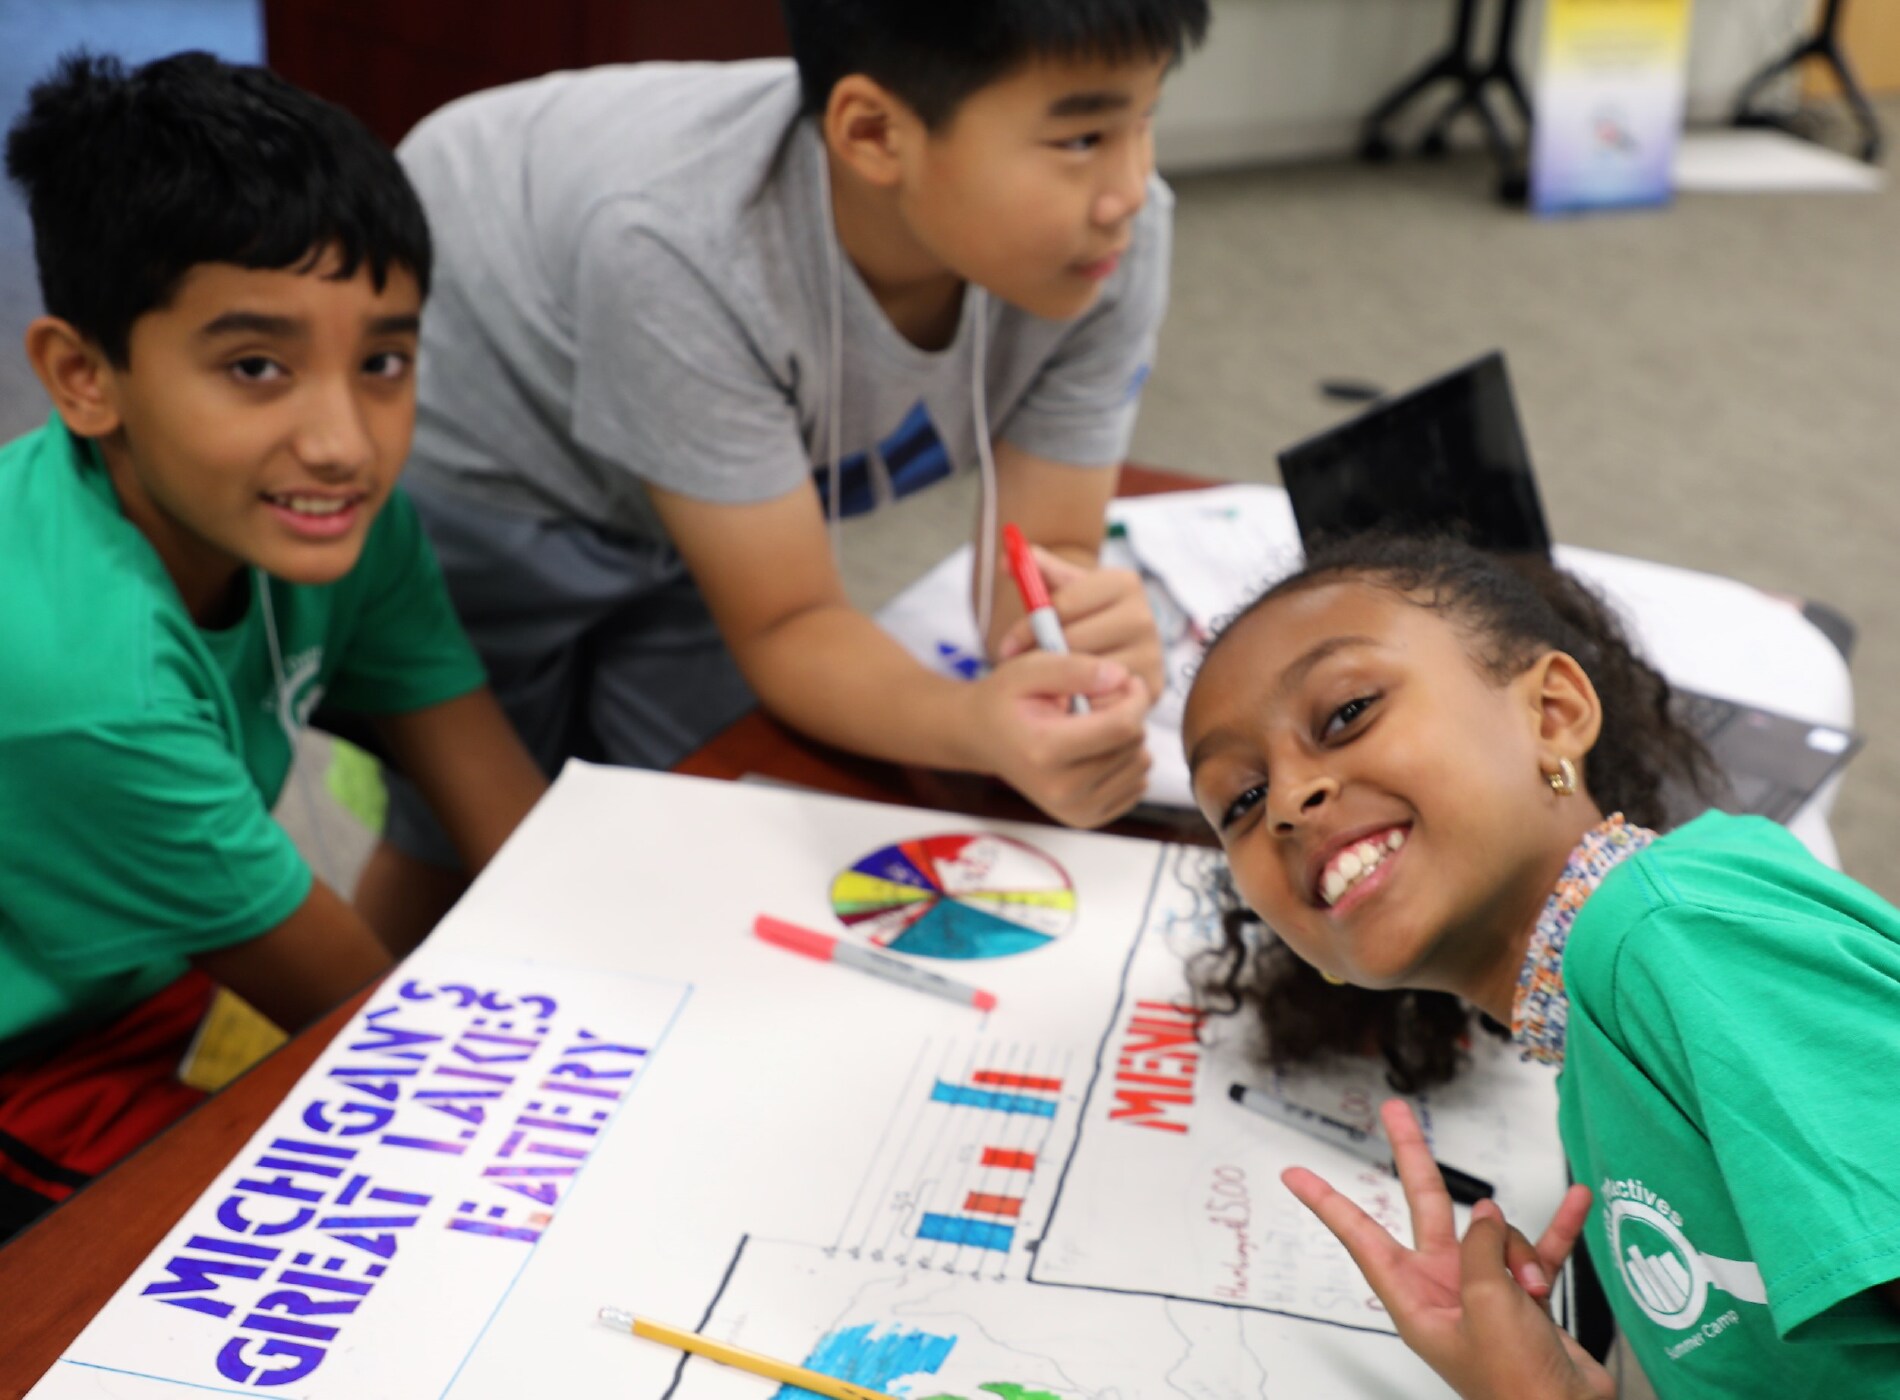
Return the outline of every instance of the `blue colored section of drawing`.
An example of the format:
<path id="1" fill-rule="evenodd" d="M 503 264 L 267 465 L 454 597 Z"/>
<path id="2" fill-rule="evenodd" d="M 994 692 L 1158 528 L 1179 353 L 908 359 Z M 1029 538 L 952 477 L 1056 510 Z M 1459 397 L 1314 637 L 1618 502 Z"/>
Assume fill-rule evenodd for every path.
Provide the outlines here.
<path id="1" fill-rule="evenodd" d="M 963 1217 L 926 1212 L 918 1231 L 918 1238 L 1005 1252 L 1010 1250 L 1015 1227 Z"/>
<path id="2" fill-rule="evenodd" d="M 936 1373 L 957 1342 L 957 1337 L 910 1331 L 893 1331 L 874 1337 L 875 1324 L 863 1324 L 827 1334 L 803 1361 L 807 1369 L 878 1390 L 906 1376 Z M 778 1390 L 773 1400 L 801 1400 L 811 1393 L 788 1384 Z"/>
<path id="3" fill-rule="evenodd" d="M 938 1079 L 930 1096 L 933 1102 L 1049 1118 L 1055 1117 L 1057 1101 L 1000 1091 L 953 1084 Z"/>
<path id="4" fill-rule="evenodd" d="M 906 954 L 961 960 L 997 957 L 1030 951 L 1052 941 L 1049 936 L 947 898 L 941 901 L 888 945 L 892 950 Z"/>
<path id="5" fill-rule="evenodd" d="M 855 871 L 872 877 L 921 889 L 934 890 L 938 888 L 935 882 L 915 864 L 896 846 L 888 846 L 879 849 L 859 861 L 851 868 Z"/>
<path id="6" fill-rule="evenodd" d="M 949 642 L 939 641 L 936 648 L 940 664 L 960 679 L 971 680 L 978 678 L 985 671 L 985 663 L 981 657 Z"/>
<path id="7" fill-rule="evenodd" d="M 894 430 L 877 444 L 877 453 L 885 465 L 894 497 L 900 498 L 950 475 L 950 458 L 922 400 L 916 402 Z M 866 513 L 876 506 L 876 495 L 867 453 L 859 452 L 842 457 L 839 462 L 840 516 L 848 518 Z M 829 516 L 830 471 L 821 465 L 813 474 L 822 506 Z"/>

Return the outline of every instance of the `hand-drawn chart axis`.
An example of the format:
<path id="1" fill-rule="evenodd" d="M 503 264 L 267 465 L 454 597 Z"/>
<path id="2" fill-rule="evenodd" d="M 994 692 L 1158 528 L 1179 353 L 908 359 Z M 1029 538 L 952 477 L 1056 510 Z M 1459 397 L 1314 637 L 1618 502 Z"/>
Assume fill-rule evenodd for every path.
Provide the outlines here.
<path id="1" fill-rule="evenodd" d="M 1226 1096 L 1207 1087 L 1220 1077 L 1201 1032 L 1206 1013 L 1194 1006 L 1179 964 L 1218 927 L 1219 911 L 1210 902 L 1204 853 L 1178 847 L 1158 867 L 1138 934 L 1124 962 L 1115 1003 L 1104 1026 L 1067 1155 L 1061 1166 L 1039 1238 L 1027 1243 L 1030 1261 L 1024 1280 L 1031 1285 L 1162 1300 L 1287 1318 L 1391 1338 L 1394 1326 L 1349 1265 L 1342 1250 L 1327 1247 L 1328 1258 L 1316 1257 L 1305 1237 L 1322 1231 L 1291 1200 L 1255 1199 L 1222 1199 L 1246 1173 L 1240 1167 L 1205 1164 L 1189 1146 L 1189 1134 L 1231 1133 L 1221 1114 Z M 1162 1220 L 1177 1204 L 1160 1197 L 1175 1192 L 1187 1206 L 1207 1191 L 1206 1211 L 1240 1210 L 1240 1220 L 1194 1211 L 1197 1224 L 1230 1241 L 1237 1256 L 1221 1282 L 1180 1287 L 1181 1272 L 1143 1286 L 1142 1248 L 1132 1234 L 1121 1251 L 1128 1279 L 1064 1277 L 1073 1242 L 1100 1233 L 1100 1180 L 1124 1175 L 1104 1165 L 1125 1159 L 1128 1179 L 1145 1178 L 1158 1186 L 1150 1212 Z M 1077 1208 L 1070 1180 L 1088 1152 L 1099 1153 L 1092 1162 L 1089 1204 Z M 1115 1203 L 1125 1213 L 1139 1205 L 1137 1191 Z M 1277 1270 L 1281 1280 L 1260 1277 Z"/>

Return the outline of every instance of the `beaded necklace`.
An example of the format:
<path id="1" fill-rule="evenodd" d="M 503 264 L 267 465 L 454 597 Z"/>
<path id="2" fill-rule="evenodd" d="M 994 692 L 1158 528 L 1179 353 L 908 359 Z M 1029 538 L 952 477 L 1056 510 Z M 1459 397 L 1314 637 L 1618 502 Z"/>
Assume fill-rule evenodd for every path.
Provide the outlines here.
<path id="1" fill-rule="evenodd" d="M 1562 957 L 1569 933 L 1582 906 L 1612 869 L 1656 840 L 1656 832 L 1631 823 L 1618 812 L 1587 833 L 1572 852 L 1535 925 L 1513 999 L 1512 1038 L 1527 1060 L 1560 1066 L 1563 1062 L 1568 1004 L 1562 976 Z"/>

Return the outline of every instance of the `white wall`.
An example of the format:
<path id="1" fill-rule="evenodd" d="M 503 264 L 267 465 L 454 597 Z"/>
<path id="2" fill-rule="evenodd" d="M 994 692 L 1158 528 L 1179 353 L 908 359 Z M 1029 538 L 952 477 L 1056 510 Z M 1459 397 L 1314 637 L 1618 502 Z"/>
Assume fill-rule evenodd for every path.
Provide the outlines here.
<path id="1" fill-rule="evenodd" d="M 1157 126 L 1157 155 L 1164 169 L 1178 171 L 1346 153 L 1356 148 L 1361 120 L 1384 95 L 1448 41 L 1456 0 L 1212 0 L 1213 21 L 1208 44 L 1170 78 Z M 1690 76 L 1690 120 L 1718 120 L 1727 113 L 1740 86 L 1757 67 L 1786 48 L 1806 29 L 1813 0 L 1700 0 L 1694 11 Z M 1519 69 L 1534 83 L 1542 4 L 1524 0 L 1519 41 Z M 1438 96 L 1426 98 L 1425 112 L 1451 92 L 1441 85 Z M 1481 38 L 1491 34 L 1488 16 L 1478 25 Z"/>

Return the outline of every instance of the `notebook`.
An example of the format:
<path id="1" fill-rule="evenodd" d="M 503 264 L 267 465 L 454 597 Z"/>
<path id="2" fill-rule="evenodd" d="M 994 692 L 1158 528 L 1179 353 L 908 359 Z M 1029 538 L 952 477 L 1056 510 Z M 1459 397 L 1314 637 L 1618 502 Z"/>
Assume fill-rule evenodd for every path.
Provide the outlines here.
<path id="1" fill-rule="evenodd" d="M 1551 540 L 1502 353 L 1493 352 L 1402 394 L 1380 400 L 1359 415 L 1285 449 L 1278 458 L 1302 544 L 1377 527 L 1404 532 L 1453 532 L 1480 548 L 1550 557 Z M 1686 788 L 1669 793 L 1670 817 L 1677 823 L 1710 806 L 1787 821 L 1858 751 L 1864 740 L 1857 734 L 1713 696 L 1676 689 L 1677 714 L 1706 743 L 1728 789 L 1701 797 Z"/>

